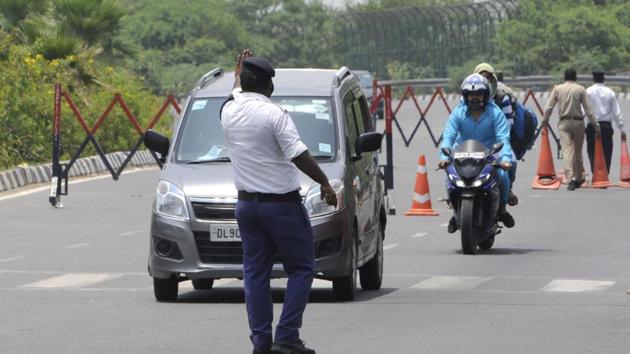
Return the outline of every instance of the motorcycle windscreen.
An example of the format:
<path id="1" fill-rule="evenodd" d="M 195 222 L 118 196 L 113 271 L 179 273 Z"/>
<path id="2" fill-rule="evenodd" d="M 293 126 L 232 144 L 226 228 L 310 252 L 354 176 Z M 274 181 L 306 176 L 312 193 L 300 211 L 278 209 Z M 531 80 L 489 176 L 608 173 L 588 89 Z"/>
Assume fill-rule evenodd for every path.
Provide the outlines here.
<path id="1" fill-rule="evenodd" d="M 456 169 L 460 178 L 470 181 L 477 177 L 481 172 L 482 168 L 484 167 L 488 151 L 484 145 L 478 141 L 474 140 L 466 140 L 456 148 L 453 154 Z"/>

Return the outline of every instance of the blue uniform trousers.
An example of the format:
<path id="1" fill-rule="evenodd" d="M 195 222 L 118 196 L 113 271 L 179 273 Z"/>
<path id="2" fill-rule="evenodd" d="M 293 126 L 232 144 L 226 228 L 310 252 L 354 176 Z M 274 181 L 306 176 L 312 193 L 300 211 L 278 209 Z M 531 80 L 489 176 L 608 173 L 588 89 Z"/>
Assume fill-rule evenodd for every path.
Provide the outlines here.
<path id="1" fill-rule="evenodd" d="M 306 211 L 300 201 L 286 202 L 267 202 L 238 200 L 236 207 L 236 216 L 242 241 L 243 252 L 244 284 L 245 298 L 251 334 L 250 338 L 256 350 L 268 349 L 272 342 L 273 303 L 270 286 L 270 278 L 275 254 L 281 255 L 285 272 L 287 273 L 288 279 L 283 308 L 276 330 L 275 341 L 286 342 L 296 342 L 299 338 L 299 329 L 302 324 L 302 316 L 308 300 L 314 275 L 314 244 L 312 228 Z"/>

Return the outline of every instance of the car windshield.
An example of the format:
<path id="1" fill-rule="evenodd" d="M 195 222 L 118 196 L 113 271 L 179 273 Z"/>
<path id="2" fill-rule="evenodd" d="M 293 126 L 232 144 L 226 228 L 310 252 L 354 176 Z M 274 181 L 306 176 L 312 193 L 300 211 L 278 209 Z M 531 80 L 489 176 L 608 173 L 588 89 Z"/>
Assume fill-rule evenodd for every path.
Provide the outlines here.
<path id="1" fill-rule="evenodd" d="M 192 101 L 190 107 L 183 118 L 174 153 L 176 161 L 186 163 L 221 162 L 229 162 L 228 154 L 219 117 L 219 110 L 225 99 L 221 98 L 197 98 Z M 308 148 L 309 152 L 317 159 L 331 159 L 336 151 L 334 121 L 330 98 L 306 97 L 271 97 L 274 101 L 286 109 L 292 118 L 297 128 L 301 138 Z"/>

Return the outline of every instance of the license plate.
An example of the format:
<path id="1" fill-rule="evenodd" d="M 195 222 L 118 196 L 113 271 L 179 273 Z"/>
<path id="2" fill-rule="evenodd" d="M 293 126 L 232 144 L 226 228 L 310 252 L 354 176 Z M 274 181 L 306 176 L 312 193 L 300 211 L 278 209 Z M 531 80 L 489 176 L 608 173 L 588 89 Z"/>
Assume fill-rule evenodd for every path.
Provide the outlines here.
<path id="1" fill-rule="evenodd" d="M 241 240 L 238 227 L 238 224 L 229 224 L 210 224 L 210 241 L 215 242 L 240 242 Z"/>

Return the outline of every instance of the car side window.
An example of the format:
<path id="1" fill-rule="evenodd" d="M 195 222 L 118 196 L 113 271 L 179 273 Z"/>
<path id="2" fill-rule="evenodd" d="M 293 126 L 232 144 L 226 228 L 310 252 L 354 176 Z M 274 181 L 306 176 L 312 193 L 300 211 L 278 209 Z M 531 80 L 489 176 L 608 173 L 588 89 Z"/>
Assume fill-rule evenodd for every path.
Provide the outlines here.
<path id="1" fill-rule="evenodd" d="M 366 96 L 361 96 L 359 99 L 361 115 L 365 125 L 365 130 L 368 131 L 374 131 L 374 126 L 372 118 L 371 120 L 371 115 L 368 107 L 369 107 L 368 103 L 365 97 Z"/>
<path id="2" fill-rule="evenodd" d="M 357 125 L 358 135 L 360 135 L 366 132 L 366 127 L 367 129 L 365 118 L 364 120 L 362 108 L 359 99 L 355 98 L 352 107 L 353 109 L 356 122 Z"/>
<path id="3" fill-rule="evenodd" d="M 352 92 L 348 92 L 343 98 L 344 110 L 345 118 L 345 122 L 347 129 L 349 148 L 351 156 L 353 156 L 356 154 L 355 145 L 358 138 L 360 134 L 355 113 L 354 104 L 356 100 Z"/>

